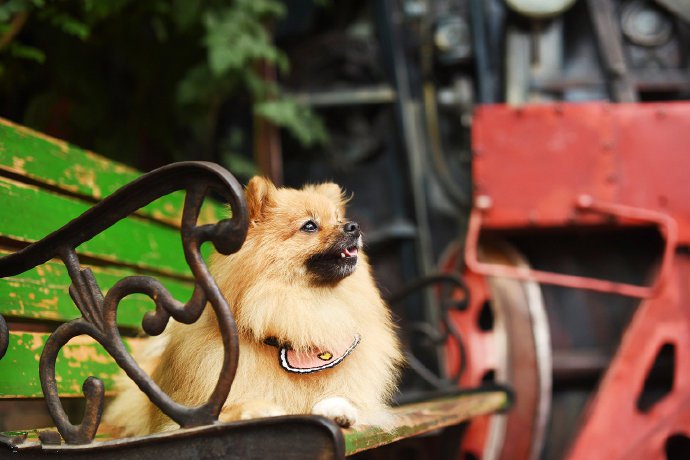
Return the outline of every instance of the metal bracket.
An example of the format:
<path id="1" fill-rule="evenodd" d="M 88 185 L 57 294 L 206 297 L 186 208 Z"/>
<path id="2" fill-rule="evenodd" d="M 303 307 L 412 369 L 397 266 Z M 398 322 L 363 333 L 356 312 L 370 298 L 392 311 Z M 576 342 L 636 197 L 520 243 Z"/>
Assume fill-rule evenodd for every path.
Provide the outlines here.
<path id="1" fill-rule="evenodd" d="M 660 268 L 655 281 L 651 286 L 642 286 L 593 278 L 536 270 L 525 267 L 516 267 L 481 262 L 478 258 L 478 245 L 482 224 L 482 213 L 487 210 L 475 207 L 471 212 L 465 247 L 465 262 L 470 270 L 481 275 L 506 277 L 515 279 L 536 281 L 540 283 L 551 284 L 580 289 L 584 289 L 639 298 L 654 298 L 661 292 L 671 272 L 678 239 L 677 223 L 670 215 L 655 211 L 618 204 L 597 202 L 590 195 L 580 195 L 575 202 L 575 206 L 578 211 L 596 213 L 620 219 L 655 224 L 666 241 Z"/>

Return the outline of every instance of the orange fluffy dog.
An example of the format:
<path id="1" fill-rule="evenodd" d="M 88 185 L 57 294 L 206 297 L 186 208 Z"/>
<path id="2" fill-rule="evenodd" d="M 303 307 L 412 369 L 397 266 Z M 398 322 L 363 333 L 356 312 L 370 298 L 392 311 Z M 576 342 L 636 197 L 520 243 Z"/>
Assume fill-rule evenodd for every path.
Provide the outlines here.
<path id="1" fill-rule="evenodd" d="M 240 350 L 238 370 L 229 395 L 220 415 L 222 421 L 288 414 L 318 414 L 331 418 L 343 427 L 358 424 L 386 425 L 388 418 L 387 402 L 395 388 L 401 354 L 389 311 L 382 300 L 372 278 L 366 256 L 361 252 L 362 242 L 359 226 L 345 218 L 343 193 L 337 185 L 329 183 L 296 189 L 277 188 L 266 179 L 255 177 L 245 190 L 251 220 L 248 236 L 240 251 L 230 256 L 216 255 L 212 261 L 212 271 L 234 314 L 240 337 Z M 213 311 L 208 307 L 197 323 L 188 326 L 172 323 L 163 336 L 153 339 L 148 351 L 153 378 L 174 400 L 187 405 L 197 405 L 206 401 L 214 386 L 222 364 L 223 348 Z M 111 405 L 105 418 L 108 422 L 123 427 L 125 435 L 138 435 L 176 428 L 176 424 L 160 412 L 132 383 Z"/>

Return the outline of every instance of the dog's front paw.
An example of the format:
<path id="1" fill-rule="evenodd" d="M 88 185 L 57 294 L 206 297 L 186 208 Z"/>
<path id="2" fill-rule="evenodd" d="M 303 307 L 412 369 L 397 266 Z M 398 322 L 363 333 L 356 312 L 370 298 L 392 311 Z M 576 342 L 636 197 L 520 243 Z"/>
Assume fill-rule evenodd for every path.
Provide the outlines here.
<path id="1" fill-rule="evenodd" d="M 258 418 L 278 416 L 286 415 L 286 411 L 281 407 L 273 403 L 266 401 L 255 401 L 255 402 L 243 404 L 240 414 L 240 419 L 243 420 Z"/>
<path id="2" fill-rule="evenodd" d="M 286 411 L 281 407 L 273 403 L 266 401 L 257 400 L 257 401 L 246 402 L 240 405 L 235 405 L 223 408 L 219 417 L 219 421 L 227 422 L 237 420 L 246 420 L 251 419 L 286 415 Z"/>
<path id="3" fill-rule="evenodd" d="M 342 397 L 330 397 L 316 403 L 311 410 L 312 414 L 324 416 L 333 420 L 342 427 L 349 427 L 353 425 L 357 422 L 358 414 L 357 410 L 350 401 Z"/>

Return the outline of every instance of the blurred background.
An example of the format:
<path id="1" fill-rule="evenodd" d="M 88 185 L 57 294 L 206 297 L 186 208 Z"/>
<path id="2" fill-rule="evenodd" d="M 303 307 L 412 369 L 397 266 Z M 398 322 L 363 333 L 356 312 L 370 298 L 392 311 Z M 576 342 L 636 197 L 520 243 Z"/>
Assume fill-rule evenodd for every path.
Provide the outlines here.
<path id="1" fill-rule="evenodd" d="M 349 215 L 362 226 L 378 283 L 387 297 L 413 282 L 430 280 L 439 272 L 463 277 L 468 288 L 420 290 L 393 304 L 411 354 L 399 401 L 413 400 L 434 392 L 495 382 L 512 384 L 520 402 L 530 398 L 530 408 L 511 421 L 500 415 L 477 423 L 462 446 L 460 458 L 561 458 L 578 434 L 587 402 L 592 397 L 641 299 L 634 297 L 542 284 L 532 299 L 533 286 L 526 282 L 507 295 L 505 286 L 487 281 L 465 266 L 463 251 L 471 211 L 482 191 L 473 164 L 478 154 L 477 142 L 503 134 L 509 143 L 519 128 L 489 124 L 492 132 L 472 135 L 480 108 L 499 104 L 507 110 L 547 103 L 580 122 L 588 114 L 569 110 L 569 103 L 600 101 L 615 104 L 680 101 L 690 97 L 690 4 L 685 0 L 250 0 L 221 1 L 153 0 L 6 0 L 0 3 L 0 116 L 145 171 L 182 159 L 220 162 L 242 181 L 260 173 L 287 187 L 333 179 L 353 195 Z M 484 257 L 636 285 L 649 284 L 664 247 L 664 236 L 652 226 L 601 226 L 581 228 L 573 217 L 555 228 L 526 211 L 523 224 L 497 226 L 482 235 Z M 651 364 L 637 403 L 648 410 L 674 386 L 674 348 L 661 348 Z M 511 191 L 516 194 L 545 177 L 520 176 L 522 161 L 539 163 L 538 156 L 492 164 L 511 181 L 510 168 L 516 165 Z M 665 445 L 666 458 L 684 458 L 690 438 L 680 433 Z M 511 318 L 521 307 L 533 312 L 526 324 Z M 473 352 L 472 344 L 486 337 L 495 345 Z M 529 440 L 522 451 L 514 447 L 519 438 Z M 529 351 L 517 353 L 527 340 Z"/>

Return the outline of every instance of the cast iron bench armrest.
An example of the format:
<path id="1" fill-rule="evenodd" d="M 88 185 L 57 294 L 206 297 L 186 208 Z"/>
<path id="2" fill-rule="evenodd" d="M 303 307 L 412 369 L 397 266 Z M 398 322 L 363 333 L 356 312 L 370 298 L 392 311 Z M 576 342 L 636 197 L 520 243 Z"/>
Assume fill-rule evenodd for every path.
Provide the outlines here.
<path id="1" fill-rule="evenodd" d="M 227 303 L 209 272 L 200 253 L 200 244 L 210 240 L 220 253 L 229 254 L 239 250 L 246 236 L 248 220 L 242 187 L 231 174 L 218 165 L 204 162 L 182 162 L 163 167 L 142 176 L 117 191 L 55 232 L 13 254 L 0 258 L 0 278 L 16 275 L 58 257 L 65 263 L 72 283 L 68 291 L 83 317 L 61 324 L 50 336 L 41 355 L 39 369 L 41 385 L 50 413 L 62 438 L 69 444 L 85 444 L 91 442 L 99 426 L 103 407 L 104 385 L 99 379 L 90 376 L 83 384 L 86 406 L 83 421 L 78 425 L 71 424 L 60 402 L 56 384 L 55 363 L 59 351 L 73 336 L 88 335 L 95 339 L 151 400 L 160 409 L 184 428 L 215 423 L 228 394 L 237 367 L 238 343 L 236 327 Z M 133 293 L 147 294 L 155 303 L 157 309 L 144 315 L 141 327 L 150 335 L 159 335 L 171 317 L 186 324 L 196 322 L 208 301 L 217 315 L 225 352 L 223 369 L 212 395 L 205 404 L 192 408 L 178 404 L 168 397 L 137 364 L 124 346 L 116 324 L 117 310 L 120 300 Z M 175 300 L 160 282 L 148 276 L 131 276 L 121 279 L 104 296 L 91 270 L 80 266 L 77 247 L 154 200 L 177 190 L 186 190 L 181 226 L 181 233 L 185 258 L 194 276 L 194 290 L 187 304 Z M 197 220 L 204 199 L 211 190 L 231 204 L 232 217 L 213 224 L 197 226 Z M 0 359 L 7 350 L 9 332 L 5 321 L 0 315 Z M 43 443 L 59 442 L 59 437 L 48 432 L 42 436 Z"/>

